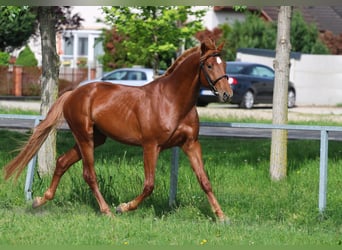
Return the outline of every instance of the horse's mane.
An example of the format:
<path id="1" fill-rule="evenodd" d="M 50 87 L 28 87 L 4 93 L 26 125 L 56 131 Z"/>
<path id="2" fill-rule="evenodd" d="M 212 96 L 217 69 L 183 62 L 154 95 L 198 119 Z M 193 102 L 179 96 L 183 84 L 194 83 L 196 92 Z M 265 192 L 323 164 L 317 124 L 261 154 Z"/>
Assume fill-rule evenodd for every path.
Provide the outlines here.
<path id="1" fill-rule="evenodd" d="M 207 49 L 208 50 L 213 50 L 217 49 L 215 44 L 213 40 L 211 39 L 205 39 L 201 46 L 194 47 L 187 50 L 180 55 L 175 61 L 166 71 L 164 74 L 164 76 L 166 76 L 172 73 L 176 67 L 180 64 L 191 54 L 196 53 L 194 52 L 199 52 L 202 45 L 203 47 L 204 45 Z M 204 54 L 200 60 L 203 61 L 206 57 Z"/>
<path id="2" fill-rule="evenodd" d="M 199 51 L 200 46 L 198 46 L 189 49 L 182 53 L 174 62 L 166 71 L 164 74 L 164 76 L 171 74 L 178 65 L 182 63 L 185 59 L 186 58 L 191 54 L 195 52 Z"/>

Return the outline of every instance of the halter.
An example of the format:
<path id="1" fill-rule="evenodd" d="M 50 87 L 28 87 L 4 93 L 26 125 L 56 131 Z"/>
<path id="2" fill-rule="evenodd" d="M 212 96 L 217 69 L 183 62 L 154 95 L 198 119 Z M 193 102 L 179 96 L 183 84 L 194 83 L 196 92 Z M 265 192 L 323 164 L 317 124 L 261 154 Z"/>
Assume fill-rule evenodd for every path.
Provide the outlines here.
<path id="1" fill-rule="evenodd" d="M 227 74 L 225 74 L 221 76 L 213 81 L 210 77 L 207 71 L 205 70 L 204 63 L 209 57 L 215 57 L 220 56 L 220 53 L 214 53 L 204 58 L 206 59 L 201 60 L 200 65 L 200 74 L 203 71 L 205 77 L 210 87 L 213 94 L 217 96 L 218 94 L 218 92 L 215 86 L 217 82 L 221 80 L 222 78 L 226 78 L 228 81 L 228 77 L 229 78 Z M 200 82 L 200 78 L 199 76 L 199 80 Z"/>

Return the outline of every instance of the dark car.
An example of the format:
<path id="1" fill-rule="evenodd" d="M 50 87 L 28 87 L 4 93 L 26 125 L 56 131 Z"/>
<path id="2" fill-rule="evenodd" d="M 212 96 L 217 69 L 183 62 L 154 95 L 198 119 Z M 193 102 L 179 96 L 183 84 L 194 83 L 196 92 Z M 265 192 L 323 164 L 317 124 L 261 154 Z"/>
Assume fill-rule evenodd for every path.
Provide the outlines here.
<path id="1" fill-rule="evenodd" d="M 214 95 L 210 89 L 203 87 L 201 87 L 200 90 L 196 105 L 199 106 L 204 107 L 211 103 L 219 102 L 219 101 L 218 97 Z"/>
<path id="2" fill-rule="evenodd" d="M 268 66 L 256 63 L 229 61 L 227 64 L 226 73 L 228 74 L 230 83 L 234 94 L 231 101 L 232 104 L 237 104 L 241 107 L 249 109 L 253 107 L 254 104 L 262 103 L 267 104 L 272 104 L 274 80 L 274 70 Z M 211 102 L 218 102 L 217 98 L 207 89 L 201 89 L 198 101 L 198 106 L 204 106 Z M 295 106 L 296 98 L 296 91 L 293 83 L 289 81 L 288 94 L 288 107 L 291 108 Z"/>

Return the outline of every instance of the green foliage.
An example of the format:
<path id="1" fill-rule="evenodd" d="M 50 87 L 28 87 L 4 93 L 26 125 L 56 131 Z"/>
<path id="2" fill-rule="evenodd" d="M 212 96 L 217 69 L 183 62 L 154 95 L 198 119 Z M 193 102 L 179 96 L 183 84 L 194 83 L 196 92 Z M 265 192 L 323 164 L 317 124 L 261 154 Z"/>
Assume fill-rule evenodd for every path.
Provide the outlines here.
<path id="1" fill-rule="evenodd" d="M 24 6 L 25 7 L 11 6 L 0 6 L 0 51 L 4 51 L 6 50 L 10 51 L 14 49 L 19 48 L 24 45 L 31 36 L 35 32 L 37 24 L 36 19 L 36 15 L 32 13 L 30 7 Z"/>
<path id="2" fill-rule="evenodd" d="M 223 30 L 223 39 L 227 41 L 225 45 L 225 49 L 228 60 L 234 60 L 236 55 L 237 48 L 256 48 L 271 49 L 275 49 L 276 33 L 276 28 L 274 24 L 263 20 L 257 15 L 249 13 L 246 13 L 246 20 L 242 22 L 237 21 L 231 26 L 226 24 L 221 27 Z"/>
<path id="3" fill-rule="evenodd" d="M 25 46 L 24 50 L 23 50 L 20 52 L 15 64 L 17 65 L 24 66 L 37 66 L 38 62 L 34 54 L 31 50 L 29 46 Z"/>
<path id="4" fill-rule="evenodd" d="M 329 54 L 329 50 L 322 42 L 319 38 L 319 32 L 317 28 L 314 24 L 307 24 L 299 11 L 294 11 L 293 16 L 291 22 L 291 41 L 292 51 L 310 54 Z"/>
<path id="5" fill-rule="evenodd" d="M 276 46 L 277 24 L 274 22 L 267 22 L 260 18 L 260 16 L 256 14 L 246 13 L 246 20 L 242 22 L 237 20 L 233 25 L 230 26 L 226 24 L 220 27 L 223 31 L 222 39 L 227 41 L 224 49 L 228 60 L 235 60 L 236 52 L 238 48 L 257 48 L 274 50 Z M 319 33 L 315 25 L 306 23 L 299 11 L 294 11 L 291 23 L 291 31 L 290 31 L 292 51 L 313 54 L 325 54 L 329 53 L 328 48 L 319 40 Z"/>
<path id="6" fill-rule="evenodd" d="M 5 66 L 9 64 L 9 61 L 10 57 L 9 53 L 5 52 L 1 52 L 0 50 L 0 66 Z"/>
<path id="7" fill-rule="evenodd" d="M 104 69 L 104 71 L 110 71 L 117 68 L 127 67 L 133 65 L 134 63 L 135 62 L 130 62 L 129 58 L 128 58 L 126 50 L 122 42 L 126 38 L 117 32 L 115 28 L 110 29 L 112 30 L 104 30 L 102 34 L 102 38 L 104 46 L 104 55 L 100 59 L 102 62 Z"/>
<path id="8" fill-rule="evenodd" d="M 242 12 L 246 11 L 247 7 L 248 6 L 233 6 L 233 8 L 235 11 L 239 11 Z"/>
<path id="9" fill-rule="evenodd" d="M 126 64 L 130 65 L 137 64 L 158 69 L 160 64 L 169 65 L 171 58 L 175 56 L 179 49 L 185 43 L 192 39 L 193 35 L 202 28 L 200 20 L 204 14 L 204 11 L 192 11 L 190 6 L 138 6 L 134 7 L 104 7 L 105 19 L 106 23 L 113 26 L 117 37 L 112 40 L 117 41 L 111 45 L 111 49 L 115 49 L 116 52 L 124 53 L 127 55 L 124 59 L 121 53 L 117 60 L 126 60 Z M 116 57 L 114 54 L 112 65 L 122 64 L 115 62 Z M 104 44 L 107 44 L 109 40 L 105 40 Z M 188 21 L 190 17 L 193 21 Z M 105 38 L 111 38 L 106 35 Z"/>

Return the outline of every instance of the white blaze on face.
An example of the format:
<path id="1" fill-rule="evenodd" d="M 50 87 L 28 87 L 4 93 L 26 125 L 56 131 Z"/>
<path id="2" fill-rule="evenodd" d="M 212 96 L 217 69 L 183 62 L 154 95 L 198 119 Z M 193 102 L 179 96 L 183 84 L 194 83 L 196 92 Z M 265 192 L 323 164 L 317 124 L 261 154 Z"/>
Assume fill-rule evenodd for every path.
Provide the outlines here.
<path id="1" fill-rule="evenodd" d="M 220 64 L 222 63 L 222 61 L 220 57 L 216 57 L 217 63 Z"/>

